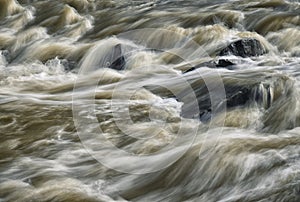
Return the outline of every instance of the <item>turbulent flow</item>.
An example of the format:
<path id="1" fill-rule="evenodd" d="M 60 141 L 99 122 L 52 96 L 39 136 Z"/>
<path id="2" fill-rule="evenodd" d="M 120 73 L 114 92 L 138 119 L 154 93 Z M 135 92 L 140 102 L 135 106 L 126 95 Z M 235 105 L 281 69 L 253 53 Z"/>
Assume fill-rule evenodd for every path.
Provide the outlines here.
<path id="1" fill-rule="evenodd" d="M 300 6 L 299 0 L 198 0 L 48 0 L 0 0 L 0 201 L 18 202 L 41 201 L 156 201 L 245 202 L 262 201 L 299 202 L 300 198 Z"/>

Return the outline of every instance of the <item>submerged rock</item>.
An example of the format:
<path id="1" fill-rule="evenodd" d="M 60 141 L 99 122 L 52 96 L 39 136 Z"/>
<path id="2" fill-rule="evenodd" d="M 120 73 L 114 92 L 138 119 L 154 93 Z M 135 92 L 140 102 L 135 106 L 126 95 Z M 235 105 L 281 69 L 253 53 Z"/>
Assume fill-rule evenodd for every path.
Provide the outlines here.
<path id="1" fill-rule="evenodd" d="M 61 63 L 63 66 L 65 71 L 70 71 L 74 70 L 77 66 L 78 65 L 76 61 L 66 59 L 62 59 L 61 62 Z"/>
<path id="2" fill-rule="evenodd" d="M 5 62 L 3 63 L 10 63 L 11 61 L 11 53 L 7 50 L 0 50 L 0 56 L 4 58 Z"/>
<path id="3" fill-rule="evenodd" d="M 262 55 L 266 52 L 265 51 L 261 43 L 256 39 L 250 38 L 246 38 L 248 39 L 242 39 L 235 41 L 231 43 L 225 48 L 220 51 L 219 56 L 232 55 L 234 55 L 242 57 L 249 57 Z"/>
<path id="4" fill-rule="evenodd" d="M 125 64 L 126 64 L 124 55 L 122 53 L 122 48 L 121 44 L 118 44 L 114 46 L 111 54 L 111 58 L 110 59 L 108 68 L 114 69 L 117 70 L 123 70 L 125 66 Z"/>
<path id="5" fill-rule="evenodd" d="M 95 71 L 102 68 L 108 68 L 116 70 L 123 70 L 126 68 L 128 59 L 132 55 L 130 54 L 139 48 L 133 43 L 125 40 L 123 40 L 113 37 L 111 38 L 102 40 L 91 48 L 87 54 L 86 53 L 81 62 L 81 66 L 80 68 L 82 73 L 91 72 Z"/>

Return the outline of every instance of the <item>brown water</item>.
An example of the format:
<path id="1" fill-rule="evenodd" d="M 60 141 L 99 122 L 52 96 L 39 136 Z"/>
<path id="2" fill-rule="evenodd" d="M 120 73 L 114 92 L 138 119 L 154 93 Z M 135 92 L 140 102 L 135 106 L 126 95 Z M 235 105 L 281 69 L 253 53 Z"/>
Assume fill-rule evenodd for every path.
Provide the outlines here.
<path id="1" fill-rule="evenodd" d="M 178 0 L 143 0 L 139 1 L 111 0 L 0 0 L 0 201 L 180 201 L 227 202 L 278 201 L 295 202 L 300 201 L 300 84 L 300 3 L 296 0 L 267 0 L 263 1 L 235 0 L 206 1 Z M 218 52 L 231 41 L 248 37 L 259 40 L 266 54 L 256 57 L 218 56 Z M 120 43 L 126 63 L 122 71 L 106 68 L 112 64 L 113 49 Z M 230 68 L 212 68 L 205 65 L 193 71 L 183 72 L 198 64 L 209 61 L 215 61 L 225 58 L 237 64 Z M 225 104 L 229 97 L 246 91 L 251 93 L 240 105 Z"/>

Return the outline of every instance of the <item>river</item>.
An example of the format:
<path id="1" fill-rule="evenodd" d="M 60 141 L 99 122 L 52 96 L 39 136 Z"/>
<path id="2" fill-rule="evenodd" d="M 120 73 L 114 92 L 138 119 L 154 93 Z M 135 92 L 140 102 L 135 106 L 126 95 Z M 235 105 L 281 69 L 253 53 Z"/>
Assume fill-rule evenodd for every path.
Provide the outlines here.
<path id="1" fill-rule="evenodd" d="M 21 202 L 132 201 L 151 201 L 244 202 L 261 201 L 300 202 L 300 4 L 298 0 L 198 0 L 17 0 L 0 0 L 0 201 Z M 244 42 L 243 52 L 235 53 L 229 46 L 235 47 Z"/>

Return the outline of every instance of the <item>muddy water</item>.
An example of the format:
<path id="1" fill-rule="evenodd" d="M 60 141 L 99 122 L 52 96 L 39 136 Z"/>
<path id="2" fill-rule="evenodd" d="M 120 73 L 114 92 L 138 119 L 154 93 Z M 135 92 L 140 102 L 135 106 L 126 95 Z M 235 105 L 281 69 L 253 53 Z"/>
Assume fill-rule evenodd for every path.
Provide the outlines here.
<path id="1" fill-rule="evenodd" d="M 0 0 L 0 201 L 211 201 L 277 201 L 296 202 L 300 200 L 300 111 L 299 98 L 300 82 L 300 5 L 298 0 L 273 0 L 259 1 L 237 0 L 228 1 L 154 0 L 143 1 L 41 0 Z M 219 52 L 234 40 L 249 38 L 258 40 L 262 46 L 264 54 L 250 57 L 242 57 L 231 55 L 219 56 Z M 217 67 L 212 64 L 222 59 L 229 61 L 234 65 Z"/>

